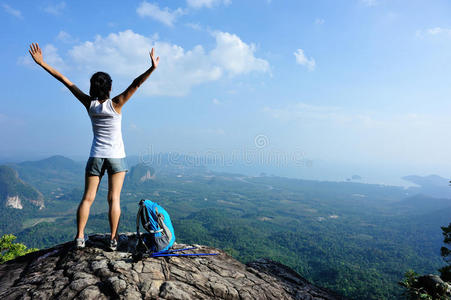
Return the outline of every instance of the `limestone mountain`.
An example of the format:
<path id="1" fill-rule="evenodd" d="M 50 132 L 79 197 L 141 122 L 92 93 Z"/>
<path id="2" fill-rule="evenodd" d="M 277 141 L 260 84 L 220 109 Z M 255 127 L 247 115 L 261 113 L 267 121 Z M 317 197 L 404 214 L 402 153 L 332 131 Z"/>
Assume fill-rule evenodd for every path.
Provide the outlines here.
<path id="1" fill-rule="evenodd" d="M 131 168 L 129 172 L 126 177 L 126 183 L 129 184 L 139 184 L 152 180 L 156 178 L 155 169 L 151 166 L 149 166 L 143 163 L 139 163 Z"/>
<path id="2" fill-rule="evenodd" d="M 21 180 L 17 172 L 13 169 L 7 166 L 0 166 L 0 201 L 1 207 L 9 207 L 17 209 L 22 209 L 25 207 L 36 207 L 40 209 L 44 208 L 44 197 L 37 189 Z"/>
<path id="3" fill-rule="evenodd" d="M 0 299 L 7 299 L 278 299 L 344 299 L 327 290 L 314 286 L 288 267 L 266 259 L 262 259 L 245 265 L 234 259 L 223 251 L 205 246 L 198 246 L 198 252 L 220 254 L 215 256 L 168 257 L 150 258 L 134 261 L 131 254 L 136 244 L 136 234 L 121 235 L 118 251 L 110 252 L 104 250 L 104 240 L 108 237 L 103 235 L 91 235 L 85 249 L 74 250 L 71 242 L 48 249 L 35 252 L 0 265 Z M 176 244 L 175 248 L 184 248 L 188 245 Z"/>

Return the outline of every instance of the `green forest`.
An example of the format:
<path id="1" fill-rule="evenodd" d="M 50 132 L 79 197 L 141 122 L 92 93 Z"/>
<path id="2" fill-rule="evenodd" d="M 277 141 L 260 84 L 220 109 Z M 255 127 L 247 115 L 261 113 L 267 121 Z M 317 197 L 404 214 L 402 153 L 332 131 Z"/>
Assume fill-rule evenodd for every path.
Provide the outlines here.
<path id="1" fill-rule="evenodd" d="M 353 299 L 399 299 L 403 291 L 398 282 L 402 280 L 405 272 L 411 269 L 419 273 L 436 273 L 445 264 L 439 253 L 444 241 L 439 227 L 450 224 L 451 200 L 433 198 L 405 188 L 352 182 L 327 182 L 303 180 L 271 176 L 250 176 L 209 171 L 206 167 L 193 168 L 182 164 L 151 166 L 141 164 L 133 167 L 128 175 L 121 197 L 122 214 L 120 224 L 120 232 L 136 232 L 136 216 L 139 200 L 143 198 L 158 202 L 170 213 L 175 230 L 177 242 L 203 244 L 221 248 L 242 262 L 247 262 L 263 257 L 268 257 L 293 268 L 302 276 L 313 283 Z M 45 200 L 45 208 L 40 210 L 30 205 L 21 210 L 6 208 L 0 209 L 0 234 L 12 233 L 17 236 L 17 241 L 30 247 L 41 248 L 72 240 L 75 234 L 75 212 L 82 195 L 82 183 L 83 165 L 61 157 L 44 161 L 9 165 L 19 173 L 20 178 L 41 192 Z M 87 225 L 87 233 L 109 232 L 106 197 L 106 182 L 102 182 Z M 148 170 L 152 177 L 141 180 Z"/>

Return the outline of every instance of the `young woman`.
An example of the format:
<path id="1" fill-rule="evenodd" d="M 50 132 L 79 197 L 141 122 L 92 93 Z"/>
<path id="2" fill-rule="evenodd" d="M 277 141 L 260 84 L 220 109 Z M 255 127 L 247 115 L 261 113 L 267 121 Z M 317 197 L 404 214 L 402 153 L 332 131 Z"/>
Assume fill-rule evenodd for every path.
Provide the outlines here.
<path id="1" fill-rule="evenodd" d="M 150 53 L 151 67 L 135 79 L 125 91 L 110 100 L 111 85 L 112 81 L 109 75 L 103 72 L 97 72 L 91 77 L 89 95 L 84 93 L 67 78 L 44 61 L 41 49 L 37 43 L 33 43 L 30 47 L 29 51 L 34 61 L 55 78 L 64 84 L 85 107 L 90 117 L 94 135 L 89 159 L 86 166 L 84 194 L 77 212 L 77 235 L 75 239 L 76 247 L 81 248 L 85 247 L 84 231 L 89 215 L 90 208 L 95 198 L 103 174 L 107 169 L 108 175 L 108 190 L 109 220 L 111 232 L 111 238 L 108 245 L 112 251 L 117 249 L 117 232 L 120 215 L 120 195 L 127 168 L 125 162 L 125 153 L 121 130 L 122 108 L 139 87 L 158 66 L 159 57 L 155 58 L 153 47 Z"/>

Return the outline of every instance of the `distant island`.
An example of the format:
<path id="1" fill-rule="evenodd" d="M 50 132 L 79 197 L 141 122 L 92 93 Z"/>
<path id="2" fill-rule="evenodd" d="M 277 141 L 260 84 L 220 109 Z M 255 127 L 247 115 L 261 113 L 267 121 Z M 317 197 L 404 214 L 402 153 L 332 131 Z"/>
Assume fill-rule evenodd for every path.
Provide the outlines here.
<path id="1" fill-rule="evenodd" d="M 362 180 L 362 177 L 359 175 L 352 175 L 351 178 L 347 178 L 346 181 L 358 181 Z"/>
<path id="2" fill-rule="evenodd" d="M 403 176 L 402 179 L 408 181 L 417 185 L 416 187 L 411 187 L 411 190 L 415 191 L 416 193 L 420 193 L 428 195 L 435 197 L 446 198 L 451 198 L 451 188 L 449 185 L 449 179 L 436 175 L 421 176 L 415 175 Z"/>

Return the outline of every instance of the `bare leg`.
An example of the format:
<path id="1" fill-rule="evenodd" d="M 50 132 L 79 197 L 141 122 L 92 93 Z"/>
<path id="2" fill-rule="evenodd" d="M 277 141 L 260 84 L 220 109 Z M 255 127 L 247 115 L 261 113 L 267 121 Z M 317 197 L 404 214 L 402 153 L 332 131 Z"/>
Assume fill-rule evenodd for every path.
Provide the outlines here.
<path id="1" fill-rule="evenodd" d="M 89 216 L 90 208 L 95 198 L 100 182 L 100 177 L 86 174 L 85 177 L 85 189 L 83 197 L 78 208 L 77 215 L 77 238 L 84 238 L 84 230 Z"/>
<path id="2" fill-rule="evenodd" d="M 124 180 L 126 171 L 122 172 L 118 172 L 108 176 L 108 194 L 109 214 L 109 218 L 111 233 L 111 239 L 117 239 L 117 231 L 121 212 L 120 205 L 120 195 Z"/>

